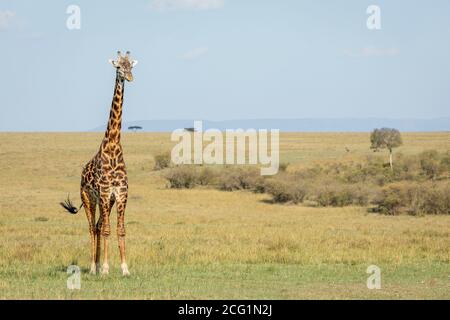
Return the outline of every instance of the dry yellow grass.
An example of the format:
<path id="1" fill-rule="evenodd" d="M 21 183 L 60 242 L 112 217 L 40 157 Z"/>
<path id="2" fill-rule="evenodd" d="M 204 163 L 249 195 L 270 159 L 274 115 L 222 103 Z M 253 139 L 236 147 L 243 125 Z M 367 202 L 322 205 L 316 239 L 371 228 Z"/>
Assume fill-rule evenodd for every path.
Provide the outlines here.
<path id="1" fill-rule="evenodd" d="M 100 144 L 102 133 L 0 133 L 0 218 L 0 298 L 306 298 L 450 298 L 450 216 L 394 217 L 369 214 L 365 208 L 313 208 L 296 205 L 274 205 L 266 202 L 267 196 L 248 192 L 224 192 L 208 189 L 168 190 L 160 172 L 152 172 L 154 155 L 170 149 L 169 133 L 124 133 L 122 142 L 129 175 L 130 196 L 126 214 L 128 255 L 131 277 L 126 279 L 120 277 L 117 244 L 114 232 L 111 238 L 111 275 L 107 277 L 86 275 L 89 259 L 87 223 L 83 211 L 74 217 L 64 213 L 57 204 L 70 192 L 77 205 L 81 166 L 92 157 Z M 294 170 L 312 163 L 336 160 L 348 161 L 360 159 L 372 153 L 369 149 L 369 133 L 290 133 L 281 135 L 281 160 L 291 163 L 289 169 Z M 408 154 L 432 148 L 449 151 L 450 133 L 403 133 L 404 145 L 398 151 Z M 66 288 L 66 267 L 74 263 L 83 268 L 82 289 L 74 292 Z M 374 291 L 366 288 L 366 268 L 373 263 L 382 268 L 382 289 Z"/>

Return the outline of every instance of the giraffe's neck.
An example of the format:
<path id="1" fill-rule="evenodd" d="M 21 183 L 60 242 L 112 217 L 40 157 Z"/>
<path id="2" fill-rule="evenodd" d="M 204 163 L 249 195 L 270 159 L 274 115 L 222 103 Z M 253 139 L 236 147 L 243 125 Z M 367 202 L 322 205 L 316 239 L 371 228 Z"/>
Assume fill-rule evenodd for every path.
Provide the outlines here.
<path id="1" fill-rule="evenodd" d="M 122 111 L 124 88 L 124 81 L 117 73 L 114 94 L 111 108 L 110 115 L 105 134 L 105 139 L 110 143 L 120 143 L 120 136 L 122 117 Z"/>

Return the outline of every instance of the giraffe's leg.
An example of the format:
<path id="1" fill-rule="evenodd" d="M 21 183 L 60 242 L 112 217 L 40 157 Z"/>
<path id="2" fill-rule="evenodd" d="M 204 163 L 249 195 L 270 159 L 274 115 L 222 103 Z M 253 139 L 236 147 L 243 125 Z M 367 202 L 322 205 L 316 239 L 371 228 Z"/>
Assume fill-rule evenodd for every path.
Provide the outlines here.
<path id="1" fill-rule="evenodd" d="M 124 218 L 125 210 L 127 202 L 127 192 L 124 192 L 117 197 L 117 211 L 118 215 L 117 220 L 117 229 L 118 243 L 120 254 L 122 274 L 126 276 L 130 275 L 126 261 L 125 252 L 125 227 Z"/>
<path id="2" fill-rule="evenodd" d="M 109 217 L 111 209 L 110 207 L 111 199 L 111 194 L 108 192 L 103 192 L 100 197 L 100 206 L 102 217 L 102 221 L 100 230 L 104 243 L 104 251 L 103 255 L 104 255 L 103 263 L 101 273 L 104 274 L 109 274 L 108 253 L 108 240 L 110 233 L 110 224 Z"/>
<path id="3" fill-rule="evenodd" d="M 96 263 L 95 265 L 96 257 L 96 231 L 95 220 L 96 202 L 95 198 L 91 197 L 89 193 L 85 190 L 81 190 L 81 197 L 88 221 L 89 225 L 90 241 L 91 262 L 90 273 L 92 274 L 96 274 Z"/>
<path id="4" fill-rule="evenodd" d="M 100 209 L 100 213 L 98 221 L 96 227 L 96 261 L 95 259 L 96 271 L 99 272 L 100 272 L 100 267 L 101 247 L 101 235 L 102 221 L 101 207 Z"/>
<path id="5" fill-rule="evenodd" d="M 95 261 L 97 272 L 101 272 L 100 268 L 101 248 L 101 233 L 103 221 L 103 216 L 101 213 L 97 222 L 96 229 L 96 261 Z M 114 205 L 115 201 L 114 196 L 110 198 L 108 217 Z M 100 208 L 100 212 L 102 212 L 102 210 L 100 205 L 99 203 Z"/>

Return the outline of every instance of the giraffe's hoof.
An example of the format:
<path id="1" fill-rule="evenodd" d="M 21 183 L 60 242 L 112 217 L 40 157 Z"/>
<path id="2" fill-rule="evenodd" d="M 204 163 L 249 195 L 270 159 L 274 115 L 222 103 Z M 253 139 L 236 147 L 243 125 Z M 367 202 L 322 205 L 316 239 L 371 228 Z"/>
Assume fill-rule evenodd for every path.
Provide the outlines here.
<path id="1" fill-rule="evenodd" d="M 103 275 L 108 275 L 109 273 L 109 265 L 107 264 L 103 264 L 101 272 Z"/>
<path id="2" fill-rule="evenodd" d="M 90 268 L 90 272 L 88 272 L 92 275 L 95 275 L 97 273 L 97 269 L 95 264 L 96 263 L 92 264 Z"/>
<path id="3" fill-rule="evenodd" d="M 122 273 L 123 276 L 129 276 L 130 274 L 129 269 L 128 271 L 128 267 L 126 263 L 122 263 L 121 265 Z"/>

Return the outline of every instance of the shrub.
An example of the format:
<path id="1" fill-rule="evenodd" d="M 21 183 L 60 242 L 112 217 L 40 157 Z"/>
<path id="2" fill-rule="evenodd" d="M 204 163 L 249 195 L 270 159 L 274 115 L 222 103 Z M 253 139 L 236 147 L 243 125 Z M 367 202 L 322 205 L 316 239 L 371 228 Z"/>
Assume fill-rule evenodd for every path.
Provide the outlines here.
<path id="1" fill-rule="evenodd" d="M 416 156 L 405 156 L 399 153 L 397 157 L 397 162 L 392 174 L 392 181 L 411 180 L 418 180 L 420 173 L 420 169 L 419 162 Z"/>
<path id="2" fill-rule="evenodd" d="M 231 169 L 230 171 L 226 172 L 222 172 L 219 183 L 219 189 L 227 191 L 230 191 L 243 189 L 244 185 L 241 180 L 241 176 L 240 171 Z"/>
<path id="3" fill-rule="evenodd" d="M 405 211 L 404 206 L 407 201 L 406 199 L 408 191 L 409 184 L 401 183 L 394 183 L 383 188 L 379 196 L 375 199 L 374 203 L 378 206 L 376 211 L 386 214 L 391 215 L 396 215 L 401 213 Z"/>
<path id="4" fill-rule="evenodd" d="M 183 188 L 193 188 L 198 182 L 198 174 L 196 166 L 187 165 L 183 165 L 178 167 L 172 168 L 165 174 L 165 178 L 169 181 L 169 187 L 178 189 Z"/>
<path id="5" fill-rule="evenodd" d="M 352 199 L 351 194 L 341 187 L 338 187 L 330 185 L 326 185 L 319 188 L 317 188 L 314 197 L 319 206 L 327 206 L 340 207 L 352 204 Z"/>
<path id="6" fill-rule="evenodd" d="M 250 189 L 256 190 L 257 188 L 261 188 L 263 178 L 260 174 L 259 170 L 255 168 L 244 168 L 240 167 L 234 168 L 228 168 L 223 171 L 220 177 L 219 185 L 219 189 L 227 191 Z"/>
<path id="7" fill-rule="evenodd" d="M 170 167 L 171 163 L 171 156 L 170 152 L 166 152 L 166 153 L 159 154 L 154 157 L 155 162 L 154 169 L 155 170 L 161 170 Z"/>
<path id="8" fill-rule="evenodd" d="M 286 172 L 289 165 L 289 163 L 285 162 L 283 162 L 279 164 L 279 172 Z"/>
<path id="9" fill-rule="evenodd" d="M 319 206 L 329 206 L 340 207 L 350 205 L 365 206 L 370 203 L 376 205 L 375 211 L 391 215 L 406 213 L 414 215 L 429 214 L 449 214 L 450 200 L 450 182 L 444 174 L 450 172 L 450 153 L 442 154 L 435 151 L 428 151 L 414 156 L 408 156 L 398 155 L 396 166 L 391 170 L 389 166 L 385 166 L 381 158 L 376 156 L 368 157 L 366 161 L 341 163 L 336 162 L 325 165 L 315 165 L 296 172 L 287 172 L 284 167 L 277 175 L 270 177 L 261 177 L 259 168 L 244 166 L 230 166 L 217 169 L 193 165 L 185 165 L 169 169 L 164 172 L 171 188 L 192 188 L 198 185 L 204 186 L 213 185 L 221 190 L 250 190 L 271 195 L 274 203 L 302 203 L 305 199 L 314 201 Z M 162 168 L 167 167 L 169 156 L 166 154 L 155 157 L 155 167 Z"/>
<path id="10" fill-rule="evenodd" d="M 420 166 L 423 174 L 430 179 L 436 179 L 439 175 L 443 173 L 446 169 L 444 164 L 441 160 L 438 152 L 434 150 L 423 151 L 419 156 L 420 162 Z"/>
<path id="11" fill-rule="evenodd" d="M 377 174 L 372 177 L 372 182 L 378 186 L 383 186 L 392 181 L 390 178 L 383 174 Z"/>
<path id="12" fill-rule="evenodd" d="M 446 181 L 438 183 L 424 182 L 422 183 L 400 182 L 389 185 L 382 189 L 381 193 L 374 202 L 377 206 L 376 211 L 390 215 L 396 215 L 406 213 L 414 215 L 433 214 L 450 214 L 450 183 Z"/>
<path id="13" fill-rule="evenodd" d="M 370 190 L 362 184 L 349 185 L 335 182 L 327 181 L 321 181 L 314 189 L 311 195 L 312 200 L 315 200 L 319 206 L 324 206 L 341 207 L 349 205 L 366 205 L 369 203 L 370 195 Z"/>
<path id="14" fill-rule="evenodd" d="M 375 198 L 377 193 L 379 189 L 378 187 L 374 185 L 362 184 L 355 184 L 357 185 L 347 186 L 348 190 L 348 191 L 352 196 L 352 203 L 353 205 L 364 206 L 368 205 Z"/>
<path id="15" fill-rule="evenodd" d="M 356 168 L 351 168 L 344 173 L 342 178 L 345 183 L 356 183 L 363 182 L 367 180 L 367 172 L 361 168 L 360 169 Z"/>
<path id="16" fill-rule="evenodd" d="M 300 171 L 295 174 L 296 177 L 301 180 L 316 178 L 317 177 L 324 173 L 322 167 L 317 165 L 317 166 L 312 167 L 300 170 Z"/>
<path id="17" fill-rule="evenodd" d="M 216 185 L 219 189 L 229 191 L 245 189 L 252 190 L 259 192 L 264 192 L 264 178 L 259 175 L 259 171 L 254 168 L 227 168 L 220 171 L 217 171 L 207 167 L 203 167 L 195 165 L 183 165 L 172 168 L 163 175 L 168 180 L 170 188 L 192 188 L 198 185 L 204 186 L 209 185 Z"/>
<path id="18" fill-rule="evenodd" d="M 212 169 L 205 167 L 201 169 L 200 169 L 197 174 L 197 183 L 203 186 L 213 184 L 215 180 L 217 175 Z"/>
<path id="19" fill-rule="evenodd" d="M 450 214 L 450 183 L 448 181 L 441 183 L 435 183 L 423 186 L 423 187 L 419 194 L 424 199 L 419 203 L 422 205 L 419 212 L 426 214 Z"/>
<path id="20" fill-rule="evenodd" d="M 441 159 L 441 163 L 443 167 L 447 174 L 447 177 L 450 177 L 450 151 L 447 152 L 447 153 L 443 155 Z"/>
<path id="21" fill-rule="evenodd" d="M 289 202 L 297 204 L 303 202 L 304 199 L 307 193 L 305 184 L 297 182 L 288 182 L 277 179 L 272 179 L 266 183 L 266 190 L 272 197 L 273 202 L 278 203 L 285 203 Z"/>

